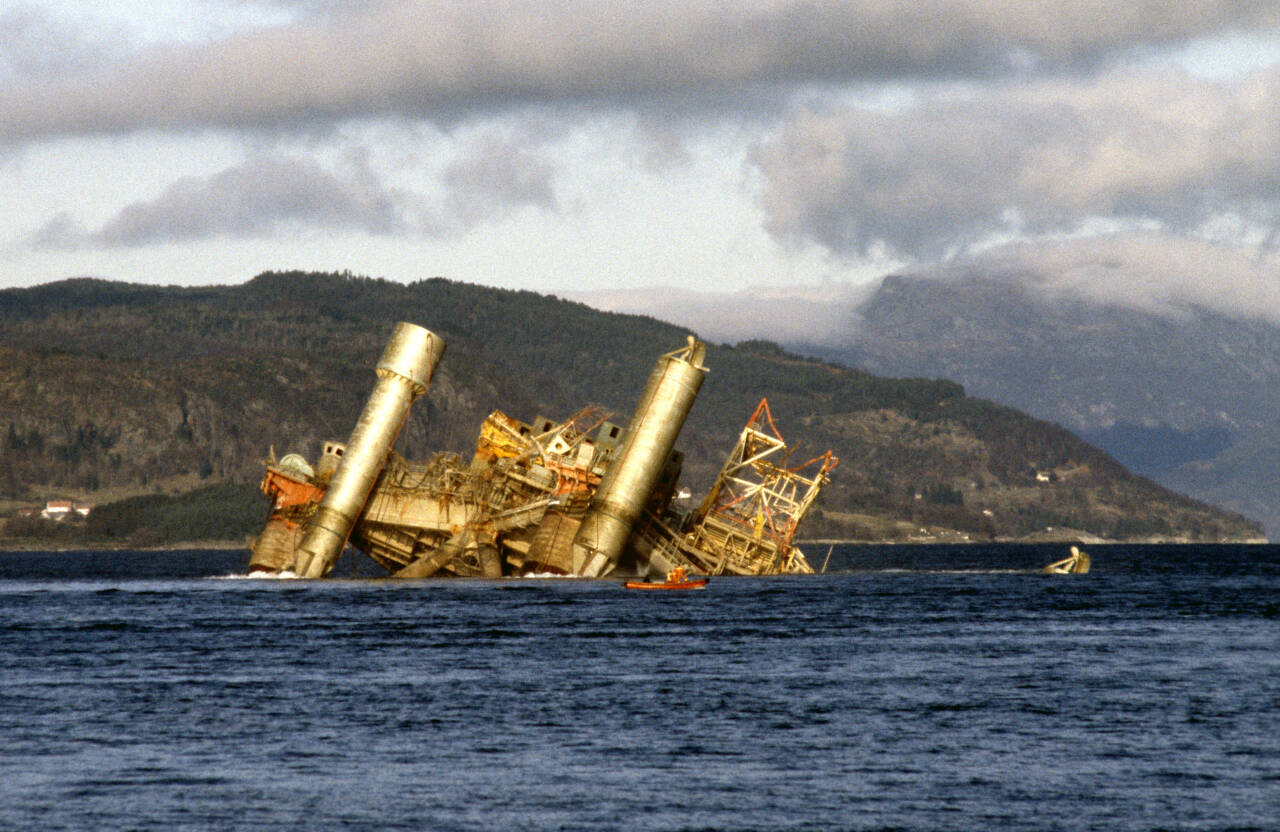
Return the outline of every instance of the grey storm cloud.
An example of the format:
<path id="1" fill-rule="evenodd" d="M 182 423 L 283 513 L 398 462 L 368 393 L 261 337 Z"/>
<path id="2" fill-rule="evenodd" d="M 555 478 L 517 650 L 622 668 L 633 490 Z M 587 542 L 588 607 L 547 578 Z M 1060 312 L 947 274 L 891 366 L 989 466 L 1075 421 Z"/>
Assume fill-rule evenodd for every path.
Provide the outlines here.
<path id="1" fill-rule="evenodd" d="M 261 238 L 300 228 L 348 229 L 375 234 L 454 234 L 507 215 L 513 208 L 528 207 L 551 211 L 559 209 L 553 188 L 557 169 L 537 151 L 513 139 L 487 135 L 446 167 L 440 178 L 442 189 L 438 200 L 431 202 L 414 193 L 385 186 L 369 165 L 363 150 L 350 151 L 337 173 L 310 159 L 280 156 L 256 157 L 207 177 L 183 177 L 152 199 L 130 203 L 96 230 L 89 230 L 71 214 L 59 213 L 26 240 L 37 249 L 69 249 L 94 246 L 136 246 L 216 237 Z"/>
<path id="2" fill-rule="evenodd" d="M 450 163 L 443 172 L 442 182 L 449 192 L 439 219 L 451 225 L 471 226 L 519 206 L 531 206 L 552 211 L 558 207 L 554 190 L 555 168 L 549 161 L 525 142 L 514 139 L 491 136 L 480 139 L 465 155 Z"/>
<path id="3" fill-rule="evenodd" d="M 849 108 L 799 111 L 751 153 L 763 179 L 762 204 L 770 233 L 789 242 L 813 241 L 839 252 L 863 252 L 882 242 L 895 251 L 924 259 L 942 256 L 996 233 L 1032 235 L 1071 231 L 1090 218 L 1120 218 L 1186 232 L 1225 214 L 1260 227 L 1274 226 L 1280 208 L 1280 72 L 1269 70 L 1233 83 L 1211 82 L 1172 72 L 1112 74 L 1087 81 L 1046 81 L 937 93 L 896 112 Z"/>
<path id="4" fill-rule="evenodd" d="M 704 0 L 654 0 L 608 3 L 579 0 L 520 0 L 512 2 L 383 2 L 360 14 L 344 14 L 331 4 L 302 4 L 325 14 L 305 14 L 295 23 L 236 34 L 211 43 L 153 46 L 100 71 L 59 78 L 26 78 L 0 89 L 0 141 L 21 142 L 53 136 L 121 132 L 143 129 L 284 128 L 369 116 L 445 118 L 464 112 L 503 109 L 524 103 L 633 102 L 660 97 L 694 99 L 730 107 L 747 90 L 791 83 L 831 83 L 911 77 L 992 76 L 1021 66 L 1076 66 L 1106 55 L 1280 23 L 1276 2 L 1149 0 L 1116 3 L 1112 0 L 944 0 L 909 5 L 891 0 L 770 0 L 741 4 Z"/>
<path id="5" fill-rule="evenodd" d="M 372 233 L 391 233 L 404 229 L 402 197 L 382 185 L 357 155 L 350 161 L 348 175 L 338 177 L 311 160 L 282 157 L 257 157 L 208 177 L 186 177 L 175 182 L 154 199 L 128 204 L 98 230 L 89 231 L 71 216 L 62 213 L 48 222 L 30 241 L 38 248 L 69 248 L 85 246 L 137 246 L 160 242 L 184 241 L 222 235 L 234 237 L 265 237 L 293 224 L 312 227 L 357 229 Z"/>

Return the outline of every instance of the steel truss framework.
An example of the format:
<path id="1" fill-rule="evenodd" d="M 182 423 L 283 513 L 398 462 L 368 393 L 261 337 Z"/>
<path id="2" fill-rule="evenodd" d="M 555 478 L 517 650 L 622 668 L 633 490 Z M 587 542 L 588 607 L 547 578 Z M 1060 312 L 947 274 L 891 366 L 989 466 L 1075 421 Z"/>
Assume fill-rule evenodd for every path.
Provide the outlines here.
<path id="1" fill-rule="evenodd" d="M 787 465 L 791 452 L 774 424 L 766 398 L 761 400 L 705 499 L 689 523 L 692 547 L 709 556 L 715 561 L 703 564 L 713 573 L 742 571 L 757 574 L 813 571 L 791 544 L 797 526 L 840 461 L 829 451 L 792 468 Z"/>

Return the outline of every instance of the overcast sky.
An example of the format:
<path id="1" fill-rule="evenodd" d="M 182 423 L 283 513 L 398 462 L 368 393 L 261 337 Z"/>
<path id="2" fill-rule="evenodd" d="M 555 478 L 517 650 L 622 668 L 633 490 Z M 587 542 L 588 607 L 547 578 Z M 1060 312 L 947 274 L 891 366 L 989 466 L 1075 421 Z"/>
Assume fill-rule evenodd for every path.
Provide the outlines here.
<path id="1" fill-rule="evenodd" d="M 664 287 L 749 301 L 743 335 L 761 320 L 759 306 L 784 310 L 787 326 L 839 326 L 821 313 L 891 270 L 945 273 L 956 262 L 1016 263 L 1100 296 L 1157 304 L 1188 300 L 1280 315 L 1280 2 L 1137 0 L 919 0 L 571 2 L 299 1 L 0 2 L 0 287 L 28 286 L 77 275 L 164 284 L 239 283 L 268 268 L 344 270 L 405 281 L 440 275 L 465 282 L 614 299 L 662 313 L 674 297 Z"/>

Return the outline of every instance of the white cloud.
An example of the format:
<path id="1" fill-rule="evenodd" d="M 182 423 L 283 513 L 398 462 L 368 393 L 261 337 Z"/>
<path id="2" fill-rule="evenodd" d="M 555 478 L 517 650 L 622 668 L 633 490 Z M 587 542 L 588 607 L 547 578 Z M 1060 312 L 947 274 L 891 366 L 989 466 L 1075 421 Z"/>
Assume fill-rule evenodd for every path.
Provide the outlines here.
<path id="1" fill-rule="evenodd" d="M 987 88 L 951 86 L 918 99 L 912 106 L 894 112 L 852 108 L 801 110 L 753 153 L 765 181 L 762 201 L 768 227 L 782 240 L 814 240 L 838 252 L 862 251 L 880 241 L 913 256 L 931 259 L 972 245 L 995 233 L 1042 234 L 1074 230 L 1093 217 L 1152 221 L 1187 232 L 1228 212 L 1260 228 L 1275 225 L 1280 199 L 1280 70 L 1267 70 L 1233 83 L 1207 81 L 1176 72 L 1113 74 L 1086 81 L 1057 80 Z"/>
<path id="2" fill-rule="evenodd" d="M 1280 325 L 1280 254 L 1251 252 L 1202 240 L 1157 233 L 1120 233 L 1010 244 L 943 262 L 923 262 L 893 272 L 942 281 L 981 277 L 980 287 L 1007 281 L 1050 298 L 1073 298 L 1180 319 L 1201 308 L 1238 319 L 1259 319 Z M 835 282 L 716 292 L 677 289 L 624 289 L 571 293 L 567 296 L 601 310 L 647 315 L 686 326 L 712 341 L 732 343 L 753 339 L 819 346 L 849 344 L 859 323 L 859 306 L 879 288 L 879 278 L 858 283 Z"/>
<path id="3" fill-rule="evenodd" d="M 1207 241 L 1157 233 L 1136 233 L 1032 242 L 1001 247 L 945 265 L 918 267 L 912 273 L 943 279 L 968 272 L 1017 282 L 1046 294 L 1081 298 L 1104 304 L 1121 306 L 1178 318 L 1197 308 L 1211 310 L 1233 318 L 1260 319 L 1280 324 L 1280 255 L 1274 252 L 1244 250 Z"/>
<path id="4" fill-rule="evenodd" d="M 700 291 L 669 287 L 657 289 L 621 289 L 570 293 L 565 296 L 604 311 L 646 315 L 687 327 L 710 342 L 733 343 L 753 339 L 762 339 L 783 343 L 825 344 L 842 342 L 856 322 L 857 307 L 876 283 L 855 284 L 830 282 L 826 284 L 778 287 L 756 287 L 735 291 Z"/>

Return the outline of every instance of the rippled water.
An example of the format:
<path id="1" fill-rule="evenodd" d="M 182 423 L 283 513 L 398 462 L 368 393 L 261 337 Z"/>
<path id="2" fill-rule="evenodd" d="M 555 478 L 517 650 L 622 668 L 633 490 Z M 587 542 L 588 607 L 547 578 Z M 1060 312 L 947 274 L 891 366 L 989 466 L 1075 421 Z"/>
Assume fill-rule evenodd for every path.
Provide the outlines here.
<path id="1" fill-rule="evenodd" d="M 1280 548 L 1093 548 L 1094 572 L 1084 576 L 1044 576 L 1028 569 L 1061 556 L 1060 548 L 930 549 L 842 547 L 831 558 L 839 573 L 800 578 L 717 579 L 702 593 L 628 593 L 612 582 L 560 580 L 494 581 L 270 581 L 222 578 L 244 567 L 241 554 L 215 552 L 0 554 L 0 829 L 829 830 L 1067 829 L 1275 830 L 1280 819 Z"/>

